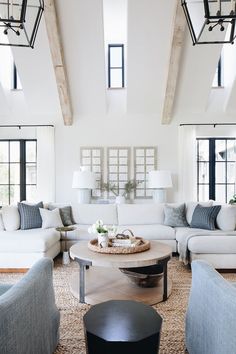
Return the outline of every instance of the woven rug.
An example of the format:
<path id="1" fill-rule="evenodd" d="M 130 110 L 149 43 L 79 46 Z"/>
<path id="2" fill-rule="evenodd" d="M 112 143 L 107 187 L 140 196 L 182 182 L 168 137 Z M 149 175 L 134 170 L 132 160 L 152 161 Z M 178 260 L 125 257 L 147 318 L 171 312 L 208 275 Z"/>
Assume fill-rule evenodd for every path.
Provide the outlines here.
<path id="1" fill-rule="evenodd" d="M 172 293 L 167 301 L 153 306 L 163 318 L 163 324 L 161 336 L 160 350 L 159 354 L 176 354 L 185 353 L 184 338 L 184 319 L 188 300 L 189 292 L 191 285 L 191 272 L 189 268 L 180 263 L 175 256 L 169 263 L 169 275 L 173 281 L 172 289 Z M 54 277 L 54 282 L 56 302 L 61 314 L 60 338 L 60 342 L 55 354 L 86 354 L 83 329 L 83 316 L 90 307 L 89 305 L 80 304 L 78 300 L 71 295 L 69 288 L 70 277 L 74 272 L 78 272 L 78 266 L 74 261 L 68 266 L 62 266 L 60 256 L 55 260 Z M 13 283 L 18 281 L 23 276 L 20 274 L 0 274 L 0 282 Z M 224 274 L 224 277 L 230 280 L 236 281 L 236 275 L 231 273 L 229 274 Z"/>

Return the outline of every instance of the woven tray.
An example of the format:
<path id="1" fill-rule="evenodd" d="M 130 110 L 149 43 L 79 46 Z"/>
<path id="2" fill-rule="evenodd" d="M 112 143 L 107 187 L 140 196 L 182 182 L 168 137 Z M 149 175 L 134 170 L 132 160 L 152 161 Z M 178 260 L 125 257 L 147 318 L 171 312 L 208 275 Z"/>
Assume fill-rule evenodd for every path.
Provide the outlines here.
<path id="1" fill-rule="evenodd" d="M 136 237 L 137 240 L 140 240 L 140 244 L 138 246 L 132 247 L 113 247 L 113 246 L 102 248 L 98 246 L 98 240 L 96 239 L 89 241 L 88 246 L 89 249 L 95 252 L 101 253 L 112 254 L 129 254 L 143 252 L 148 250 L 149 248 L 150 250 L 150 242 L 139 237 Z"/>

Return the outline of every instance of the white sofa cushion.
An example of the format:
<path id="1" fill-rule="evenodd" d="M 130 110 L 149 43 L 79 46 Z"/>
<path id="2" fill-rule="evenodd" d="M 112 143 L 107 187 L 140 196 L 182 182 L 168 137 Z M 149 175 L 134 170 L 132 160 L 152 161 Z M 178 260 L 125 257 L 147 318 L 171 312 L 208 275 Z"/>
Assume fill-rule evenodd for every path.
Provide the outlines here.
<path id="1" fill-rule="evenodd" d="M 123 231 L 126 229 L 130 229 L 134 234 L 134 236 L 141 237 L 151 240 L 175 240 L 175 232 L 174 228 L 165 225 L 157 224 L 152 224 L 154 225 L 148 224 L 150 225 L 133 225 L 119 226 L 118 229 L 118 233 Z"/>
<path id="2" fill-rule="evenodd" d="M 236 255 L 236 234 L 235 236 L 231 236 L 227 235 L 228 236 L 220 235 L 213 235 L 211 236 L 197 236 L 190 239 L 188 243 L 188 248 L 192 253 L 203 254 L 220 254 L 230 254 L 235 253 Z"/>
<path id="3" fill-rule="evenodd" d="M 118 219 L 119 225 L 145 225 L 160 224 L 164 224 L 164 204 L 156 204 L 123 204 L 117 205 L 118 215 Z"/>
<path id="4" fill-rule="evenodd" d="M 95 223 L 98 219 L 103 220 L 104 224 L 111 225 L 117 225 L 118 223 L 117 216 L 117 212 L 116 205 L 114 204 L 78 204 L 78 203 L 72 205 L 72 210 L 73 218 L 76 224 L 80 224 L 91 225 Z"/>
<path id="5" fill-rule="evenodd" d="M 204 207 L 208 207 L 212 206 L 213 202 L 211 201 L 207 201 L 209 202 L 187 202 L 186 205 L 186 219 L 189 225 L 191 224 L 193 213 L 195 209 L 195 208 L 198 204 Z"/>
<path id="6" fill-rule="evenodd" d="M 2 217 L 4 225 L 5 230 L 8 231 L 15 231 L 19 229 L 20 227 L 20 215 L 18 209 L 18 208 L 19 207 L 11 205 L 13 206 L 3 206 L 2 209 Z"/>
<path id="7" fill-rule="evenodd" d="M 39 228 L 40 229 L 19 230 L 10 232 L 11 231 L 0 231 L 0 252 L 17 253 L 45 252 L 60 240 L 60 233 L 53 229 L 43 229 Z"/>
<path id="8" fill-rule="evenodd" d="M 39 208 L 40 213 L 42 220 L 42 229 L 61 227 L 63 226 L 63 225 L 60 214 L 59 209 L 57 208 L 53 210 L 49 210 L 41 208 Z"/>

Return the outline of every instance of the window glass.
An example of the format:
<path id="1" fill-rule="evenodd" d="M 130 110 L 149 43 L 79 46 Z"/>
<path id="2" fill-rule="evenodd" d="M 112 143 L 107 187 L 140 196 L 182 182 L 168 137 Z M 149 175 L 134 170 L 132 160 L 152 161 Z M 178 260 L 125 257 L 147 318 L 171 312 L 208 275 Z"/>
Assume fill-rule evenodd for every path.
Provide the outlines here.
<path id="1" fill-rule="evenodd" d="M 0 141 L 0 204 L 3 205 L 14 204 L 22 200 L 34 201 L 31 197 L 35 195 L 36 187 L 36 171 L 37 167 L 36 162 L 36 141 L 28 141 L 24 140 L 14 141 L 9 140 L 7 141 Z"/>
<path id="2" fill-rule="evenodd" d="M 198 139 L 197 144 L 197 149 L 198 153 L 197 160 L 197 181 L 198 199 L 199 201 L 212 199 L 218 202 L 227 203 L 235 193 L 236 171 L 236 159 L 235 138 L 208 138 L 206 139 Z"/>

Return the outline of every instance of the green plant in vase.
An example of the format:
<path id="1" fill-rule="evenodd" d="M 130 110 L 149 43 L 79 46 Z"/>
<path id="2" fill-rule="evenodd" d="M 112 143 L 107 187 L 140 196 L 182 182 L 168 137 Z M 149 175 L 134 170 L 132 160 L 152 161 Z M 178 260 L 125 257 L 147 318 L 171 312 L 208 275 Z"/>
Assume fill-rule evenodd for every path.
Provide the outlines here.
<path id="1" fill-rule="evenodd" d="M 236 204 L 236 195 L 235 193 L 229 201 L 229 204 L 233 205 Z"/>

